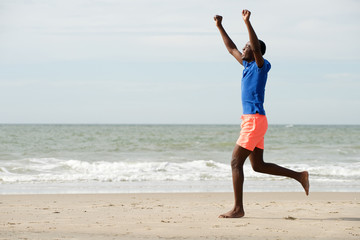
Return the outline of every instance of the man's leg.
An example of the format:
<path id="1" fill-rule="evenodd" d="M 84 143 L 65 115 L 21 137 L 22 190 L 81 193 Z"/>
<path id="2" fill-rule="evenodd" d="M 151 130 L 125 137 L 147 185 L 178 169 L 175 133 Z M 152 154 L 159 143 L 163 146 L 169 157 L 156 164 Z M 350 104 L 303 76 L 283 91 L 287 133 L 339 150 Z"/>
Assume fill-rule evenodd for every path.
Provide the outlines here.
<path id="1" fill-rule="evenodd" d="M 253 170 L 257 172 L 269 174 L 274 175 L 289 177 L 294 179 L 301 183 L 306 193 L 307 196 L 309 192 L 309 187 L 308 172 L 306 171 L 300 172 L 296 172 L 292 170 L 282 167 L 272 163 L 267 163 L 263 161 L 263 152 L 264 150 L 259 148 L 255 148 L 253 152 L 251 152 L 250 156 L 249 156 Z"/>
<path id="2" fill-rule="evenodd" d="M 236 145 L 233 151 L 232 159 L 231 161 L 232 173 L 233 187 L 234 191 L 235 203 L 234 208 L 230 211 L 226 213 L 219 216 L 221 218 L 239 218 L 244 216 L 243 201 L 243 186 L 244 178 L 243 169 L 243 165 L 247 157 L 250 155 L 251 151 L 241 147 L 238 145 Z"/>

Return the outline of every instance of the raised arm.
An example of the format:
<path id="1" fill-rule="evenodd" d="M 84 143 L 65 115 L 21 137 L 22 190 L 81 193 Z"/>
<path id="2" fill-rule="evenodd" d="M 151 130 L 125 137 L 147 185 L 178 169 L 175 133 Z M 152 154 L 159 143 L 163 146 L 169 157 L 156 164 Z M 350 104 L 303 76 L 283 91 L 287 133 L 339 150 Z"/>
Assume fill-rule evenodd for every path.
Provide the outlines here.
<path id="1" fill-rule="evenodd" d="M 243 65 L 242 55 L 240 51 L 239 51 L 234 43 L 230 38 L 226 32 L 222 25 L 222 16 L 216 15 L 214 18 L 217 28 L 218 28 L 223 40 L 226 47 L 230 54 L 234 56 L 237 61 L 242 65 Z"/>
<path id="2" fill-rule="evenodd" d="M 250 22 L 250 18 L 251 12 L 247 10 L 243 10 L 242 13 L 243 19 L 247 28 L 248 31 L 251 48 L 254 54 L 255 61 L 258 67 L 260 68 L 263 66 L 264 62 L 263 56 L 262 56 L 260 44 L 256 34 Z"/>

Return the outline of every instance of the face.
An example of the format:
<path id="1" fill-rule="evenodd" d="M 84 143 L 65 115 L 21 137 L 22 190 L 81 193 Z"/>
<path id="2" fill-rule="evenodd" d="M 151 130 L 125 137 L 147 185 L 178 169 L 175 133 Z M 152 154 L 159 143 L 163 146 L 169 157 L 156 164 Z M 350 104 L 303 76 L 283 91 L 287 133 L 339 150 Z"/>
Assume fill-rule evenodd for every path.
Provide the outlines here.
<path id="1" fill-rule="evenodd" d="M 254 60 L 254 57 L 253 52 L 250 45 L 250 42 L 247 42 L 243 49 L 242 58 L 243 60 L 250 61 Z"/>

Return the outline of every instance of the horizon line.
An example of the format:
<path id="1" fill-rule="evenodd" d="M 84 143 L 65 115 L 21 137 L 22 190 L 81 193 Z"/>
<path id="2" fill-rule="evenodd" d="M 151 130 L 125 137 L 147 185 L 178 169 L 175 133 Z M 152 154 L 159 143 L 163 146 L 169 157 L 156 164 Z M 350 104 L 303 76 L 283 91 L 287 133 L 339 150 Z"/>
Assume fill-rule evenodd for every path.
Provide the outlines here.
<path id="1" fill-rule="evenodd" d="M 240 123 L 0 123 L 0 125 L 135 125 L 152 126 L 150 125 L 157 126 L 161 126 L 159 125 L 168 126 L 172 125 L 175 126 L 183 126 L 190 125 L 188 126 L 194 125 L 192 126 L 201 125 L 240 125 Z M 360 124 L 338 123 L 269 123 L 269 125 L 295 126 L 360 126 Z"/>

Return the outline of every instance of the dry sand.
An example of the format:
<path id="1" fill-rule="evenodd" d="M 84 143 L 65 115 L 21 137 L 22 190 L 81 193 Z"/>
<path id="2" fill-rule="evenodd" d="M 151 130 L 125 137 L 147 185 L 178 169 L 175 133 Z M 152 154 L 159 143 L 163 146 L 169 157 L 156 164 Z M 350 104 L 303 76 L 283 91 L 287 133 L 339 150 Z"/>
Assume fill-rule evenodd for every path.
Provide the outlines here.
<path id="1" fill-rule="evenodd" d="M 219 219 L 218 215 L 228 211 L 233 206 L 233 193 L 176 193 L 156 194 L 122 194 L 36 195 L 0 195 L 0 239 L 42 239 L 46 240 L 59 239 L 163 239 L 299 239 L 360 239 L 360 193 L 311 193 L 308 197 L 303 193 L 245 193 L 244 198 L 246 216 L 240 219 Z"/>

